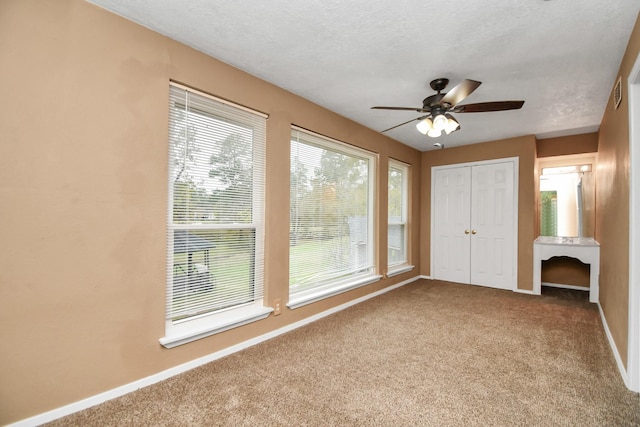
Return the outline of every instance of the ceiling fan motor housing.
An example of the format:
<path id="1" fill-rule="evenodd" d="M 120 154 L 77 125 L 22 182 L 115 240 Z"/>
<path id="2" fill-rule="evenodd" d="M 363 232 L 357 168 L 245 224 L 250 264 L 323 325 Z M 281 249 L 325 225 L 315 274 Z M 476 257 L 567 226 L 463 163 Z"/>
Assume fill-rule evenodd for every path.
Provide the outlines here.
<path id="1" fill-rule="evenodd" d="M 440 103 L 445 94 L 443 94 L 437 93 L 439 94 L 432 95 L 428 97 L 423 100 L 423 109 L 427 110 L 431 110 L 432 108 L 437 106 L 441 104 Z"/>

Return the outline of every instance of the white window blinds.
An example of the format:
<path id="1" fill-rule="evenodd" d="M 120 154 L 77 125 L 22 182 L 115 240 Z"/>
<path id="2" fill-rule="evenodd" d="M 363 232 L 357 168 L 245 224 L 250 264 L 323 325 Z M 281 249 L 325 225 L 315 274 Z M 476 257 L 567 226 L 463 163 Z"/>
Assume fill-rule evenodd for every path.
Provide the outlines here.
<path id="1" fill-rule="evenodd" d="M 294 127 L 291 134 L 290 229 L 290 294 L 294 296 L 307 292 L 335 287 L 362 277 L 369 276 L 374 272 L 373 205 L 373 184 L 375 180 L 375 157 L 370 153 Z"/>
<path id="2" fill-rule="evenodd" d="M 266 118 L 262 115 L 177 85 L 172 84 L 170 88 L 169 147 L 169 200 L 167 238 L 167 319 L 175 322 L 263 300 L 264 175 Z"/>
<path id="3" fill-rule="evenodd" d="M 388 267 L 394 267 L 407 264 L 407 217 L 408 195 L 408 165 L 397 161 L 390 160 L 388 174 Z"/>

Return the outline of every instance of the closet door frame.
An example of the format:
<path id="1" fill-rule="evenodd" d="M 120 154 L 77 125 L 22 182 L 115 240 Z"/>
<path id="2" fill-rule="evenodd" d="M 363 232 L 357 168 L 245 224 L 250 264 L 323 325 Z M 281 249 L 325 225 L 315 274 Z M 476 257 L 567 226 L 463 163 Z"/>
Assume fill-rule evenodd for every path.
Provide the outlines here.
<path id="1" fill-rule="evenodd" d="M 431 211 L 430 226 L 431 231 L 430 242 L 430 269 L 432 278 L 434 277 L 435 267 L 435 255 L 437 248 L 435 248 L 435 241 L 434 237 L 436 234 L 435 222 L 433 213 L 435 208 L 436 185 L 435 174 L 438 170 L 464 167 L 468 167 L 511 162 L 513 165 L 513 239 L 512 243 L 515 254 L 513 258 L 512 272 L 513 271 L 512 285 L 509 289 L 517 291 L 518 263 L 518 203 L 519 181 L 519 157 L 510 157 L 508 158 L 502 158 L 487 160 L 435 166 L 431 167 L 431 194 L 430 207 Z"/>

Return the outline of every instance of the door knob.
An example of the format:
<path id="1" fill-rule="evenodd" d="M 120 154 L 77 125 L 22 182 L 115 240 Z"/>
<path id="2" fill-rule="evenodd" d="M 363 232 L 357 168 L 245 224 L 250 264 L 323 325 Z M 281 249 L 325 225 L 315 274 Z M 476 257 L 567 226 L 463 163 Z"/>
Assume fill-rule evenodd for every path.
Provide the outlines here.
<path id="1" fill-rule="evenodd" d="M 477 232 L 476 230 L 472 230 L 471 233 L 475 235 Z"/>
<path id="2" fill-rule="evenodd" d="M 469 230 L 467 229 L 463 232 L 468 235 L 469 234 Z"/>

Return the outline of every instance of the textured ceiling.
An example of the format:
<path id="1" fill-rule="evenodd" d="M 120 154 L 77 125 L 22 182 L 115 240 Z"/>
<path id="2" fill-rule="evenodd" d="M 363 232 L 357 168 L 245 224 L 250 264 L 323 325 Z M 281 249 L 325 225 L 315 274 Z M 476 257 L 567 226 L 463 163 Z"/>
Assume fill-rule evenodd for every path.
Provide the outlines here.
<path id="1" fill-rule="evenodd" d="M 639 0 L 468 0 L 463 2 L 420 0 L 273 0 L 269 1 L 247 0 L 222 1 L 200 0 L 90 0 L 95 4 L 279 86 L 375 130 L 382 130 L 419 116 L 416 112 L 371 110 L 374 105 L 421 107 L 423 98 L 434 93 L 428 85 L 432 79 L 446 76 L 451 82 L 445 92 L 466 78 L 481 81 L 482 85 L 460 104 L 504 100 L 526 100 L 522 110 L 498 112 L 456 114 L 462 130 L 434 139 L 418 134 L 413 122 L 387 132 L 389 136 L 422 151 L 432 149 L 436 140 L 448 147 L 530 134 L 541 138 L 597 131 L 625 49 L 640 8 Z"/>

